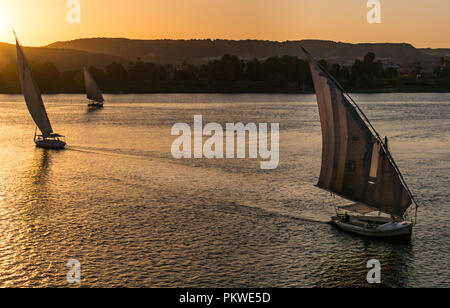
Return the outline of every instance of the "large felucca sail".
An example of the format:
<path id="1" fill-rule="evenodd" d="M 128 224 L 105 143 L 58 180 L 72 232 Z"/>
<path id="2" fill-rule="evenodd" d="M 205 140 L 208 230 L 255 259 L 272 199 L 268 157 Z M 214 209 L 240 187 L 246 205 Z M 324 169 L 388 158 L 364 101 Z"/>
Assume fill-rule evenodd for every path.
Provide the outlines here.
<path id="1" fill-rule="evenodd" d="M 42 134 L 38 139 L 35 138 L 35 142 L 38 147 L 51 148 L 63 148 L 66 144 L 65 142 L 59 140 L 60 135 L 54 133 L 45 108 L 40 91 L 32 71 L 28 63 L 20 43 L 15 33 L 16 45 L 19 78 L 22 91 L 29 111 L 34 121 Z"/>
<path id="2" fill-rule="evenodd" d="M 41 95 L 39 88 L 32 72 L 27 61 L 25 56 L 21 45 L 18 40 L 16 35 L 16 44 L 18 67 L 20 83 L 23 94 L 29 111 L 35 123 L 42 133 L 42 137 L 49 137 L 53 134 L 53 130 L 48 117 Z"/>
<path id="3" fill-rule="evenodd" d="M 375 210 L 400 218 L 404 218 L 405 213 L 412 203 L 414 199 L 387 146 L 357 105 L 350 102 L 341 86 L 304 50 L 307 56 L 317 97 L 323 136 L 322 163 L 319 182 L 317 186 L 328 191 L 352 201 L 359 203 L 359 207 L 364 213 L 364 207 Z"/>
<path id="4" fill-rule="evenodd" d="M 97 84 L 89 72 L 86 67 L 83 68 L 84 72 L 84 76 L 85 86 L 87 97 L 89 100 L 94 101 L 100 104 L 103 104 L 104 100 L 102 93 L 99 88 Z"/>

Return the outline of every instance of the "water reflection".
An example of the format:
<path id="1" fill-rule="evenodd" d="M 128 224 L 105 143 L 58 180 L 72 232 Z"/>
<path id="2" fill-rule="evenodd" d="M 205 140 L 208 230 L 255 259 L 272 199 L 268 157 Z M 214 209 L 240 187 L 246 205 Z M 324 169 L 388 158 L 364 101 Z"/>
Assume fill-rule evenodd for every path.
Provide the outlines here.
<path id="1" fill-rule="evenodd" d="M 446 177 L 448 168 L 448 102 L 429 109 L 429 101 L 449 100 L 450 96 L 413 94 L 425 104 L 384 103 L 408 99 L 403 94 L 394 97 L 382 95 L 367 104 L 369 117 L 374 119 L 377 128 L 396 139 L 392 142 L 398 162 L 413 190 L 421 193 L 420 198 L 428 203 L 420 215 L 420 227 L 414 235 L 412 243 L 365 240 L 323 224 L 311 223 L 306 220 L 325 221 L 333 214 L 328 205 L 329 196 L 313 187 L 320 171 L 321 134 L 317 108 L 314 96 L 280 96 L 164 95 L 114 96 L 114 105 L 102 112 L 88 113 L 79 96 L 60 96 L 48 105 L 55 125 L 68 136 L 70 149 L 60 152 L 35 149 L 30 134 L 34 129 L 25 104 L 0 103 L 0 234 L 0 286 L 66 286 L 67 260 L 74 258 L 83 262 L 83 283 L 89 286 L 168 287 L 174 286 L 211 287 L 353 286 L 366 287 L 367 261 L 374 259 L 381 261 L 383 287 L 447 286 L 449 274 L 447 265 L 449 211 L 445 205 L 448 198 Z M 207 122 L 280 123 L 282 130 L 280 136 L 280 167 L 272 172 L 261 172 L 258 164 L 248 160 L 197 160 L 173 161 L 170 151 L 174 138 L 170 133 L 173 123 L 190 122 L 195 114 L 202 114 Z M 393 112 L 385 119 L 386 109 Z M 415 151 L 419 143 L 422 151 Z"/>
<path id="2" fill-rule="evenodd" d="M 338 250 L 329 255 L 325 258 L 321 267 L 321 280 L 315 286 L 320 287 L 404 287 L 408 286 L 408 278 L 410 274 L 411 261 L 413 256 L 413 247 L 411 242 L 402 240 L 371 239 L 338 230 L 335 230 L 335 237 L 338 244 Z M 373 259 L 380 261 L 381 265 L 381 277 L 382 283 L 371 285 L 367 283 L 367 274 L 370 270 L 367 266 L 367 262 Z"/>
<path id="3" fill-rule="evenodd" d="M 36 148 L 34 152 L 34 156 L 30 164 L 25 172 L 25 178 L 24 180 L 25 190 L 30 198 L 35 199 L 37 195 L 44 193 L 49 172 L 49 168 L 51 160 L 52 151 L 44 149 L 38 149 Z"/>
<path id="4" fill-rule="evenodd" d="M 103 110 L 102 108 L 98 108 L 88 107 L 87 110 L 87 114 L 93 113 L 97 113 L 102 110 Z"/>
<path id="5" fill-rule="evenodd" d="M 0 245 L 0 286 L 36 286 L 42 283 L 46 284 L 52 270 L 48 263 L 49 250 L 45 249 L 49 236 L 47 222 L 51 216 L 51 210 L 47 208 L 48 194 L 47 183 L 48 183 L 52 152 L 35 148 L 33 152 L 25 152 L 25 156 L 17 156 L 12 170 L 8 172 L 6 181 L 7 185 L 6 189 L 9 202 L 1 209 L 3 214 L 0 223 L 0 230 L 3 235 Z M 21 166 L 20 159 L 24 159 Z"/>

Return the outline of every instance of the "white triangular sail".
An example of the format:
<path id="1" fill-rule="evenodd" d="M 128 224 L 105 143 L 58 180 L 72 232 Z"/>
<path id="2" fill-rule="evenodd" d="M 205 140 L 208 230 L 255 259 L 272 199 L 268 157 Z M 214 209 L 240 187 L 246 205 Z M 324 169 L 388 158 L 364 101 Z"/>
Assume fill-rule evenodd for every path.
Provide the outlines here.
<path id="1" fill-rule="evenodd" d="M 102 93 L 97 85 L 97 84 L 85 66 L 84 69 L 84 76 L 85 86 L 87 97 L 90 100 L 102 103 L 104 102 L 104 99 Z"/>
<path id="2" fill-rule="evenodd" d="M 17 56 L 19 76 L 22 92 L 24 96 L 28 109 L 34 121 L 42 133 L 43 138 L 49 137 L 53 134 L 53 130 L 50 123 L 37 83 L 27 61 L 21 46 L 16 36 L 16 42 Z"/>

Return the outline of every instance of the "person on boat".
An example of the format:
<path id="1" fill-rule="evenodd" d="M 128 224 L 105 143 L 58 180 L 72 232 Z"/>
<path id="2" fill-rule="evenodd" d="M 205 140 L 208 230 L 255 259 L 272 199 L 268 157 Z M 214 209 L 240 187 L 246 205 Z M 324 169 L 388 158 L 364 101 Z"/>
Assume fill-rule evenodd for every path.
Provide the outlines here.
<path id="1" fill-rule="evenodd" d="M 345 211 L 343 217 L 342 222 L 347 223 L 350 221 L 350 218 L 347 211 Z"/>

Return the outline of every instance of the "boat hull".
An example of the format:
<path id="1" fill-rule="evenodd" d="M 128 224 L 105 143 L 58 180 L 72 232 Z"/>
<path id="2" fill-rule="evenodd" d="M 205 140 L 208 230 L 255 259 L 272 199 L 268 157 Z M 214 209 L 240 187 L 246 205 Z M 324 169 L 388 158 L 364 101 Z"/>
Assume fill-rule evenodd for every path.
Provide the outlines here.
<path id="1" fill-rule="evenodd" d="M 64 149 L 66 145 L 66 143 L 62 141 L 58 140 L 36 140 L 35 143 L 37 148 L 52 149 Z"/>
<path id="2" fill-rule="evenodd" d="M 412 230 L 413 228 L 412 223 L 407 222 L 403 222 L 397 223 L 387 222 L 383 224 L 377 225 L 376 224 L 370 225 L 367 220 L 359 220 L 355 217 L 351 217 L 349 222 L 344 222 L 341 217 L 332 217 L 332 223 L 343 230 L 364 236 L 378 238 L 397 238 L 410 239 L 412 235 Z"/>
<path id="3" fill-rule="evenodd" d="M 91 108 L 103 108 L 103 103 L 92 103 L 88 104 L 88 107 Z"/>

